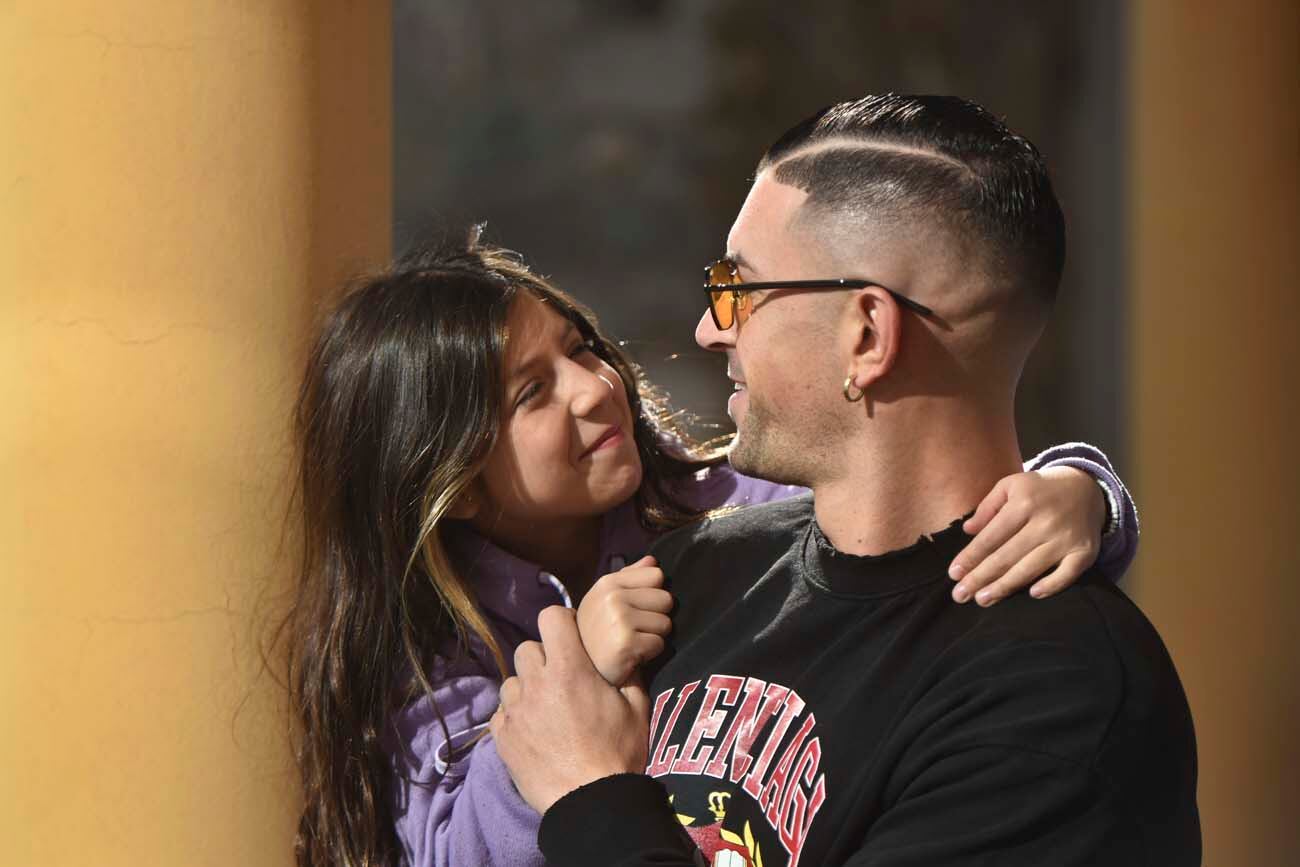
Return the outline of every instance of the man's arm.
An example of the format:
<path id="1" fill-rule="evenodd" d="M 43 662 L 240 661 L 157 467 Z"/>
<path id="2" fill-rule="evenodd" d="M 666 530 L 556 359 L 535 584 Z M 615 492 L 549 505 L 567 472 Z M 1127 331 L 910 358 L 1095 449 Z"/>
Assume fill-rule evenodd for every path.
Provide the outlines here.
<path id="1" fill-rule="evenodd" d="M 594 867 L 696 867 L 703 864 L 702 857 L 671 809 L 666 789 L 657 781 L 642 774 L 627 773 L 601 778 L 567 794 L 546 810 L 538 836 L 538 845 L 548 864 L 564 867 L 587 865 Z"/>
<path id="2" fill-rule="evenodd" d="M 1195 809 L 1195 757 L 1185 705 L 1172 670 L 1141 646 L 1121 664 L 1101 632 L 1091 641 L 1053 639 L 1090 607 L 1086 600 L 1071 597 L 1081 603 L 1012 602 L 1046 615 L 1030 633 L 995 623 L 976 643 L 963 642 L 941 676 L 880 746 L 890 773 L 880 797 L 884 805 L 859 844 L 836 855 L 836 863 L 861 867 L 903 867 L 907 865 L 1194 865 L 1200 856 Z M 534 805 L 544 812 L 538 841 L 550 864 L 687 867 L 698 855 L 678 825 L 659 782 L 631 772 L 643 758 L 628 755 L 620 768 L 573 778 Z M 543 733 L 555 763 L 568 766 L 574 744 L 619 737 L 571 719 L 523 727 Z M 593 671 L 575 684 L 549 683 L 558 693 L 569 687 L 585 694 L 593 683 L 612 693 Z M 543 760 L 520 768 L 526 776 L 543 772 Z M 502 749 L 508 766 L 515 772 L 514 751 Z M 535 784 L 520 782 L 527 799 Z"/>
<path id="3" fill-rule="evenodd" d="M 640 773 L 645 768 L 648 737 L 648 700 L 640 684 L 617 689 L 604 680 L 585 653 L 572 610 L 554 607 L 543 610 L 538 621 L 543 643 L 526 642 L 517 649 L 515 659 L 516 676 L 507 680 L 501 687 L 501 707 L 490 720 L 499 753 L 524 799 L 545 817 L 538 841 L 549 864 L 652 865 L 659 867 L 695 865 L 692 846 L 673 814 L 663 786 Z"/>
<path id="4" fill-rule="evenodd" d="M 1112 801 L 1105 783 L 1086 767 L 1075 766 L 1048 755 L 1010 747 L 982 747 L 939 759 L 910 781 L 909 793 L 874 824 L 866 843 L 843 862 L 848 867 L 923 867 L 987 864 L 992 856 L 998 865 L 1145 865 L 1165 862 L 1149 858 L 1138 830 Z M 629 774 L 602 778 L 563 797 L 545 813 L 539 834 L 539 845 L 549 864 L 631 867 L 691 867 L 698 864 L 696 850 L 667 805 L 667 792 L 652 778 Z"/>
<path id="5" fill-rule="evenodd" d="M 649 703 L 644 689 L 638 681 L 614 688 L 597 671 L 583 646 L 573 609 L 553 605 L 539 613 L 538 624 L 542 642 L 521 642 L 514 654 L 515 675 L 501 684 L 499 706 L 489 724 L 501 757 L 524 800 L 541 814 L 562 796 L 590 782 L 613 774 L 641 772 L 647 763 Z"/>
<path id="6" fill-rule="evenodd" d="M 1146 864 L 1148 854 L 1132 820 L 1116 807 L 1107 785 L 1092 764 L 1114 710 L 1116 688 L 1091 660 L 1067 648 L 1015 638 L 962 649 L 963 661 L 929 690 L 927 698 L 911 709 L 881 749 L 893 766 L 882 798 L 887 805 L 856 848 L 839 853 L 836 863 L 861 867 L 980 864 L 993 860 L 1000 865 Z M 693 865 L 693 849 L 675 824 L 663 790 L 655 780 L 626 774 L 598 780 L 560 798 L 544 815 L 538 841 L 549 862 L 564 865 Z"/>

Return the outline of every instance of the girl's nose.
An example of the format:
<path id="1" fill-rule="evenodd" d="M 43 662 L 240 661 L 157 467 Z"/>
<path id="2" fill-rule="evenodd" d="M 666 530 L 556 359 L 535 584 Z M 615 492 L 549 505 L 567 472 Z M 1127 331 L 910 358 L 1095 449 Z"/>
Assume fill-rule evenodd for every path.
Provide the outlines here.
<path id="1" fill-rule="evenodd" d="M 574 389 L 571 407 L 574 414 L 580 417 L 587 416 L 611 396 L 616 386 L 610 373 L 604 370 L 593 371 L 579 366 L 574 373 Z"/>

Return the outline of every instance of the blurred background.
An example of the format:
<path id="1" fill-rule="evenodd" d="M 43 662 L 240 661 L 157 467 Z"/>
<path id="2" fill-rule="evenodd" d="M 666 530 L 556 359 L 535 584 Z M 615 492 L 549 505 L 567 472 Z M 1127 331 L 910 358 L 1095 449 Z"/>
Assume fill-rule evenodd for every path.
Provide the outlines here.
<path id="1" fill-rule="evenodd" d="M 759 154 L 785 128 L 827 103 L 882 91 L 954 93 L 976 99 L 1033 140 L 1048 158 L 1069 223 L 1068 267 L 1054 322 L 1027 371 L 1019 403 L 1024 454 L 1078 438 L 1103 447 L 1132 488 L 1142 515 L 1142 550 L 1125 586 L 1160 629 L 1182 675 L 1197 726 L 1207 865 L 1286 865 L 1300 860 L 1297 724 L 1300 720 L 1300 602 L 1292 540 L 1300 526 L 1296 457 L 1300 256 L 1300 20 L 1294 0 L 1091 2 L 816 0 L 798 6 L 767 0 L 569 0 L 527 4 L 490 0 L 43 3 L 0 3 L 0 588 L 0 861 L 10 864 L 288 864 L 296 804 L 282 696 L 257 654 L 289 574 L 287 414 L 321 296 L 416 239 L 476 222 L 590 305 L 659 383 L 711 430 L 726 429 L 722 366 L 691 341 L 703 264 L 719 255 Z"/>
<path id="2" fill-rule="evenodd" d="M 764 148 L 794 123 L 827 104 L 878 92 L 953 93 L 973 98 L 1007 120 L 1048 154 L 1069 219 L 1072 250 L 1056 326 L 1043 342 L 1021 393 L 1022 444 L 1028 456 L 1065 439 L 1085 439 L 1122 460 L 1122 379 L 1124 212 L 1124 6 L 1116 2 L 1067 3 L 815 0 L 796 11 L 778 0 L 600 0 L 526 5 L 510 2 L 440 3 L 396 0 L 394 15 L 394 239 L 398 248 L 422 236 L 483 219 L 490 238 L 523 252 L 535 266 L 589 303 L 659 384 L 705 424 L 726 427 L 725 398 L 730 389 L 715 355 L 696 348 L 690 328 L 700 314 L 703 265 L 724 254 L 726 235 Z"/>

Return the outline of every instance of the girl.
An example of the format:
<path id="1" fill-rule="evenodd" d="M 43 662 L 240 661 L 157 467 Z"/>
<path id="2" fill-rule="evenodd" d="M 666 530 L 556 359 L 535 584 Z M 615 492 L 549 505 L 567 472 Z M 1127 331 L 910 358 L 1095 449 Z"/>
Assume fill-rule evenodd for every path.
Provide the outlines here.
<path id="1" fill-rule="evenodd" d="M 728 467 L 722 450 L 702 447 L 680 430 L 666 403 L 595 324 L 593 315 L 504 250 L 482 245 L 474 234 L 465 245 L 418 251 L 350 289 L 327 319 L 309 358 L 295 416 L 300 461 L 297 497 L 305 530 L 301 571 L 287 626 L 292 701 L 298 730 L 297 756 L 306 798 L 295 844 L 298 864 L 540 865 L 535 839 L 538 817 L 519 797 L 484 731 L 515 645 L 536 635 L 536 615 L 549 604 L 578 605 L 584 641 L 600 671 L 614 678 L 658 652 L 667 618 L 610 628 L 641 589 L 663 594 L 652 561 L 637 559 L 656 536 L 720 506 L 734 507 L 792 496 L 802 490 L 740 476 Z M 1126 568 L 1136 543 L 1136 517 L 1126 493 L 1098 450 L 1079 445 L 1053 449 L 1029 465 L 1048 469 L 1002 480 L 965 528 L 980 534 L 959 557 L 967 573 L 954 595 L 984 587 L 996 597 L 1031 584 L 1036 573 L 1015 566 L 1045 544 L 1060 565 L 1035 588 L 1049 593 L 1071 582 L 1097 559 L 1113 579 Z"/>

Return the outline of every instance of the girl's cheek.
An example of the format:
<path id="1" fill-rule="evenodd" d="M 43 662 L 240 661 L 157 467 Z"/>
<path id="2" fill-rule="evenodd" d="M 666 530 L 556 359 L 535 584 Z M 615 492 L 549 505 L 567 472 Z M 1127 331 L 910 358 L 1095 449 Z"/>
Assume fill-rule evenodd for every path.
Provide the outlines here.
<path id="1" fill-rule="evenodd" d="M 526 442 L 520 446 L 518 457 L 520 467 L 534 466 L 539 469 L 544 468 L 549 472 L 543 474 L 548 475 L 558 470 L 569 461 L 569 443 L 565 422 L 560 413 L 545 413 L 545 419 L 536 414 L 531 420 L 532 424 Z"/>

